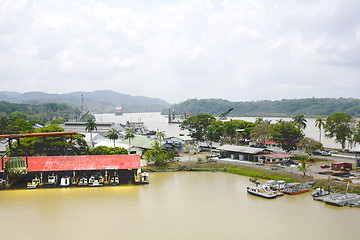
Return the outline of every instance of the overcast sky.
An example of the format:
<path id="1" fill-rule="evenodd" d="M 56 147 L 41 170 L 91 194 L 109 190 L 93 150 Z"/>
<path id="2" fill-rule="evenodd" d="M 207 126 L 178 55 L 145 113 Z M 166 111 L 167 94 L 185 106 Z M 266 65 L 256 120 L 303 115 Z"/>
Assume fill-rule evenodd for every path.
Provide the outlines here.
<path id="1" fill-rule="evenodd" d="M 233 101 L 270 100 L 317 97 L 349 97 L 360 98 L 360 0 L 183 0 L 71 0 L 46 1 L 0 0 L 0 90 L 21 92 L 40 91 L 51 93 L 66 93 L 76 91 L 89 91 L 109 89 L 126 94 L 161 98 L 171 103 L 177 103 L 190 98 L 220 98 Z"/>

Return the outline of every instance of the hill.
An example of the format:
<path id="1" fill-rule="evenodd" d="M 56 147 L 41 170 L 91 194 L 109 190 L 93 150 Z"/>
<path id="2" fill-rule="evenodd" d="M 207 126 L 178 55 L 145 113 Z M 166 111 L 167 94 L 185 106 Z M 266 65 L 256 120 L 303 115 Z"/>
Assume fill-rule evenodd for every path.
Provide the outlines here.
<path id="1" fill-rule="evenodd" d="M 308 98 L 306 99 L 286 99 L 275 101 L 266 100 L 246 102 L 233 102 L 221 99 L 203 99 L 199 100 L 195 99 L 188 100 L 178 104 L 172 105 L 170 109 L 174 109 L 175 113 L 179 115 L 183 114 L 186 112 L 196 115 L 200 113 L 209 114 L 217 116 L 231 108 L 234 110 L 230 114 L 230 116 L 245 116 L 268 117 L 291 117 L 302 114 L 307 117 L 326 117 L 337 112 L 343 112 L 351 115 L 354 117 L 360 117 L 360 99 L 346 98 Z M 162 114 L 168 114 L 168 109 L 163 109 Z"/>
<path id="2" fill-rule="evenodd" d="M 156 98 L 152 98 L 140 96 L 134 96 L 123 94 L 109 90 L 98 90 L 100 91 L 86 92 L 74 92 L 63 94 L 51 94 L 40 92 L 27 92 L 22 94 L 17 92 L 1 91 L 0 94 L 0 101 L 4 101 L 21 104 L 25 103 L 30 104 L 57 103 L 65 103 L 78 108 L 81 109 L 82 101 L 82 95 L 84 100 L 84 111 L 90 110 L 91 113 L 113 113 L 116 106 L 123 106 L 123 112 L 158 112 L 171 105 L 163 100 Z"/>

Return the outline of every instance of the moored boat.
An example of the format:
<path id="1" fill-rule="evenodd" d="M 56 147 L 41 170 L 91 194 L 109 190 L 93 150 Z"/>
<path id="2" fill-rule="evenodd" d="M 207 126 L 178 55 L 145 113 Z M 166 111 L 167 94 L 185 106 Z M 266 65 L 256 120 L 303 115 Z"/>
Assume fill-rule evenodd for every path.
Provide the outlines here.
<path id="1" fill-rule="evenodd" d="M 38 187 L 40 183 L 40 180 L 35 177 L 32 181 L 27 184 L 27 188 L 30 189 L 34 189 Z"/>
<path id="2" fill-rule="evenodd" d="M 141 184 L 149 184 L 149 176 L 147 172 L 143 172 L 142 174 L 141 172 Z"/>
<path id="3" fill-rule="evenodd" d="M 79 180 L 77 185 L 80 186 L 87 186 L 88 184 L 88 179 L 84 176 L 85 177 L 81 177 Z"/>
<path id="4" fill-rule="evenodd" d="M 62 177 L 60 181 L 60 185 L 58 186 L 63 187 L 70 187 L 70 182 L 71 178 L 66 176 Z"/>
<path id="5" fill-rule="evenodd" d="M 279 191 L 275 191 L 270 188 L 270 187 L 266 185 L 263 185 L 259 186 L 247 187 L 247 191 L 249 194 L 261 197 L 268 199 L 276 198 L 276 197 L 284 195 L 283 194 L 283 193 Z"/>
<path id="6" fill-rule="evenodd" d="M 328 195 L 331 194 L 327 191 L 326 191 L 322 188 L 316 188 L 316 192 L 312 193 L 312 196 L 314 199 L 319 197 Z"/>
<path id="7" fill-rule="evenodd" d="M 287 183 L 285 187 L 283 192 L 286 194 L 288 194 L 293 195 L 302 193 L 307 192 L 311 189 L 311 186 L 307 183 Z"/>

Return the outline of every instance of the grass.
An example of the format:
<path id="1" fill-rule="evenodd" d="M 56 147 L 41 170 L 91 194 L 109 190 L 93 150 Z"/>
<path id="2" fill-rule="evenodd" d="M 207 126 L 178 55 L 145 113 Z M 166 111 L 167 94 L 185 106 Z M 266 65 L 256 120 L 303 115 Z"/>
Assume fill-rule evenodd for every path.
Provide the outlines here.
<path id="1" fill-rule="evenodd" d="M 165 166 L 159 167 L 152 164 L 142 168 L 144 171 L 155 172 L 165 172 L 188 171 L 218 171 L 250 177 L 269 180 L 283 180 L 287 182 L 303 182 L 308 181 L 312 178 L 298 174 L 297 174 L 266 169 L 255 167 L 246 166 L 229 164 L 217 163 L 211 163 L 203 162 L 199 163 L 193 162 L 175 162 L 173 163 L 169 163 Z M 347 184 L 348 183 L 332 180 L 317 179 L 314 187 L 321 187 L 327 190 L 330 185 L 331 192 L 345 193 Z M 350 184 L 348 191 L 350 193 L 355 193 L 360 194 L 360 185 Z"/>

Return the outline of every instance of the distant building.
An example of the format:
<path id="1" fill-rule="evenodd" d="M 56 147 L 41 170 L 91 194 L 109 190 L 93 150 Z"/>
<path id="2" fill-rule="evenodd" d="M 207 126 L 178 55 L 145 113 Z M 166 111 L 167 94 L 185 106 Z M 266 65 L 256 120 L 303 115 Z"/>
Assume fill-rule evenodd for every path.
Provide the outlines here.
<path id="1" fill-rule="evenodd" d="M 243 146 L 229 145 L 224 145 L 216 149 L 220 151 L 220 156 L 223 158 L 230 158 L 234 160 L 246 161 L 257 162 L 259 161 L 259 158 L 263 155 L 259 155 L 260 153 L 264 153 L 269 151 L 267 149 L 250 147 Z"/>
<path id="2" fill-rule="evenodd" d="M 278 163 L 283 161 L 287 161 L 291 159 L 289 158 L 293 156 L 293 155 L 286 153 L 273 153 L 269 154 L 266 154 L 262 155 L 260 159 L 262 159 L 264 163 Z"/>
<path id="3" fill-rule="evenodd" d="M 348 171 L 352 170 L 352 164 L 350 163 L 340 162 L 336 162 L 331 164 L 331 170 L 344 171 Z"/>

